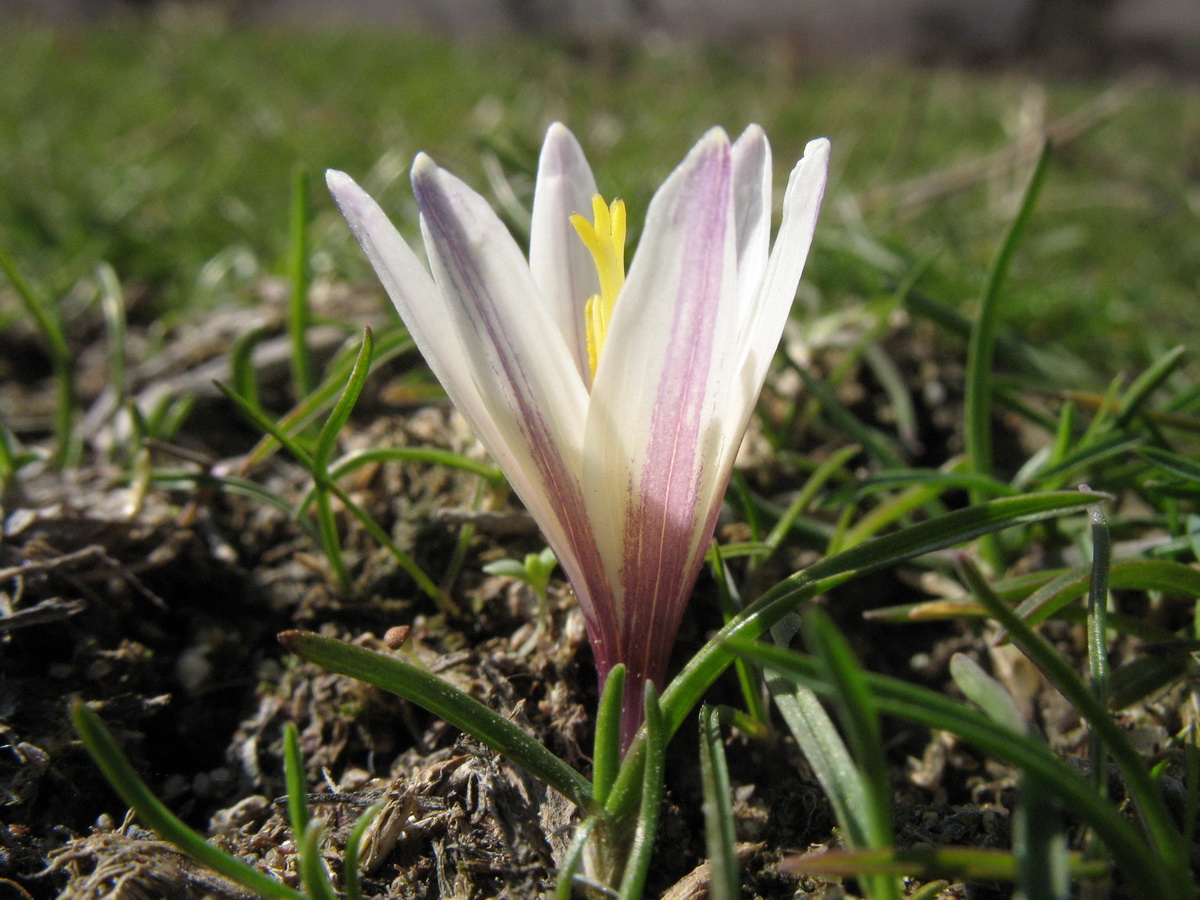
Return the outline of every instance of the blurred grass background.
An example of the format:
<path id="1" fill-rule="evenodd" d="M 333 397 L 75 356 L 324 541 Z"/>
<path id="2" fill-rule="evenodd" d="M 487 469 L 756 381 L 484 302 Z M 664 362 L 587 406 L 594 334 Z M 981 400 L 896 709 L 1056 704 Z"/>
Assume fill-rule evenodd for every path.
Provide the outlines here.
<path id="1" fill-rule="evenodd" d="M 1004 320 L 1032 342 L 1067 346 L 1105 376 L 1142 367 L 1166 347 L 1195 341 L 1200 284 L 1200 85 L 1181 81 L 1048 80 L 1018 71 L 933 70 L 847 60 L 841 66 L 812 68 L 786 40 L 741 51 L 680 45 L 614 45 L 501 40 L 465 43 L 429 36 L 128 25 L 58 30 L 30 26 L 7 28 L 0 38 L 0 243 L 26 275 L 54 295 L 65 295 L 107 260 L 125 282 L 135 316 L 176 318 L 181 311 L 252 301 L 258 279 L 285 269 L 290 176 L 295 167 L 346 169 L 376 195 L 406 233 L 415 232 L 415 209 L 405 175 L 413 154 L 422 149 L 487 193 L 490 158 L 523 201 L 544 127 L 557 118 L 571 126 L 590 154 L 602 191 L 622 194 L 638 222 L 654 187 L 705 129 L 717 123 L 735 134 L 751 121 L 764 125 L 775 148 L 777 189 L 808 139 L 827 134 L 835 144 L 833 177 L 801 297 L 801 310 L 840 310 L 887 296 L 921 266 L 918 290 L 971 312 L 1001 234 L 1016 205 L 1042 129 L 1081 113 L 1090 122 L 1055 150 L 1046 186 L 1005 292 Z M 317 177 L 311 240 L 317 276 L 374 281 Z M 0 283 L 0 328 L 21 314 L 8 285 Z"/>

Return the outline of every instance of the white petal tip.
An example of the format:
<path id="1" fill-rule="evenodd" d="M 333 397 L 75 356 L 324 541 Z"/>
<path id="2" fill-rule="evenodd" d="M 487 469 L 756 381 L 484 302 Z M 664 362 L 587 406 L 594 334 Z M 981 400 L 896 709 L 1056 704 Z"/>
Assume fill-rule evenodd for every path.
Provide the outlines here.
<path id="1" fill-rule="evenodd" d="M 412 163 L 411 172 L 411 176 L 414 181 L 419 178 L 424 178 L 429 177 L 437 171 L 437 165 L 425 152 L 419 152 Z"/>
<path id="2" fill-rule="evenodd" d="M 352 187 L 356 186 L 354 180 L 344 172 L 334 169 L 330 169 L 325 172 L 326 183 L 329 190 L 335 195 Z"/>
<path id="3" fill-rule="evenodd" d="M 809 141 L 806 146 L 804 156 L 806 159 L 810 157 L 815 158 L 823 158 L 827 160 L 830 154 L 831 146 L 829 139 L 823 137 Z"/>

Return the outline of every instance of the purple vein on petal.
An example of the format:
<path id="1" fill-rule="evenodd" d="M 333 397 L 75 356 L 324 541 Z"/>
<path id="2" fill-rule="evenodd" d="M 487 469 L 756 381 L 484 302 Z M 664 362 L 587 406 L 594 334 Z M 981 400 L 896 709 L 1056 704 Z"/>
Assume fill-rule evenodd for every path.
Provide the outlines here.
<path id="1" fill-rule="evenodd" d="M 660 679 L 686 597 L 698 569 L 707 535 L 697 535 L 697 529 L 708 525 L 709 511 L 699 509 L 705 475 L 702 448 L 710 443 L 705 431 L 714 407 L 711 366 L 716 362 L 717 318 L 725 281 L 730 220 L 730 157 L 727 143 L 713 146 L 688 177 L 692 182 L 682 189 L 683 205 L 677 218 L 690 229 L 683 246 L 682 267 L 660 381 L 653 407 L 648 448 L 632 501 L 624 541 L 624 562 L 620 576 L 626 601 L 625 656 L 630 668 Z"/>
<path id="2" fill-rule="evenodd" d="M 486 363 L 508 403 L 536 473 L 531 473 L 530 491 L 541 491 L 542 497 L 521 495 L 530 510 L 541 510 L 542 516 L 554 516 L 569 547 L 556 549 L 578 593 L 590 629 L 598 636 L 612 634 L 608 623 L 596 620 L 597 596 L 610 594 L 594 536 L 589 526 L 583 494 L 575 468 L 566 459 L 561 441 L 579 436 L 565 436 L 546 419 L 543 395 L 559 385 L 536 385 L 526 361 L 529 348 L 522 346 L 514 329 L 521 326 L 502 315 L 481 265 L 480 252 L 464 228 L 460 216 L 470 215 L 439 182 L 439 172 L 432 165 L 414 167 L 413 184 L 427 238 L 432 245 L 431 262 L 436 256 L 435 273 L 442 289 L 453 294 L 487 359 Z M 582 571 L 570 572 L 574 561 Z"/>

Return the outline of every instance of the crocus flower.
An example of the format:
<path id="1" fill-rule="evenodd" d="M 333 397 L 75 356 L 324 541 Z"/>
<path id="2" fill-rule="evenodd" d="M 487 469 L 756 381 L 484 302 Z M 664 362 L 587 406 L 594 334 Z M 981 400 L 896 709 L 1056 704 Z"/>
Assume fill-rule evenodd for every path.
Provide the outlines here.
<path id="1" fill-rule="evenodd" d="M 430 367 L 538 523 L 578 595 L 601 680 L 619 662 L 628 666 L 621 734 L 627 745 L 640 722 L 643 682 L 662 683 L 667 659 L 712 534 L 738 448 L 785 324 L 808 251 L 826 179 L 829 145 L 825 139 L 812 141 L 790 175 L 779 234 L 770 248 L 772 157 L 764 131 L 752 125 L 732 145 L 722 129 L 709 130 L 659 188 L 648 207 L 640 241 L 626 277 L 624 262 L 625 207 L 601 201 L 582 149 L 567 128 L 555 123 L 547 133 L 537 175 L 528 258 L 483 197 L 421 153 L 410 170 L 428 259 L 428 270 L 373 200 L 342 172 L 327 173 L 329 188 Z"/>

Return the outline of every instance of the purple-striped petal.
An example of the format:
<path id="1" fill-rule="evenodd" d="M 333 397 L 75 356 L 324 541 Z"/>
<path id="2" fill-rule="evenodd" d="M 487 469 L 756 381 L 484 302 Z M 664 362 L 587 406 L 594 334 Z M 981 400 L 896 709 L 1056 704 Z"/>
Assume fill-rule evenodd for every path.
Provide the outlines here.
<path id="1" fill-rule="evenodd" d="M 549 128 L 540 155 L 532 213 L 529 265 L 547 316 L 556 323 L 585 383 L 590 383 L 584 315 L 585 302 L 600 289 L 594 262 L 569 220 L 573 214 L 589 214 L 597 189 L 590 167 L 576 139 L 565 126 L 555 122 Z"/>
<path id="2" fill-rule="evenodd" d="M 722 429 L 718 417 L 737 325 L 737 262 L 730 145 L 724 133 L 715 129 L 702 139 L 660 189 L 650 206 L 643 235 L 614 315 L 593 386 L 585 436 L 583 470 L 589 510 L 606 568 L 617 575 L 610 614 L 619 625 L 620 645 L 598 662 L 603 671 L 618 660 L 629 665 L 629 691 L 645 677 L 660 680 L 686 599 L 692 587 L 715 520 L 700 504 L 723 443 L 733 438 Z"/>
<path id="3" fill-rule="evenodd" d="M 495 448 L 485 441 L 517 493 L 541 527 L 577 591 L 590 626 L 596 621 L 594 595 L 607 595 L 608 571 L 601 565 L 580 479 L 580 461 L 588 394 L 555 324 L 538 315 L 529 298 L 537 289 L 517 245 L 483 198 L 423 156 L 413 166 L 413 181 L 434 279 L 446 300 L 446 308 L 466 347 L 478 389 L 490 402 L 490 412 L 503 446 Z"/>

